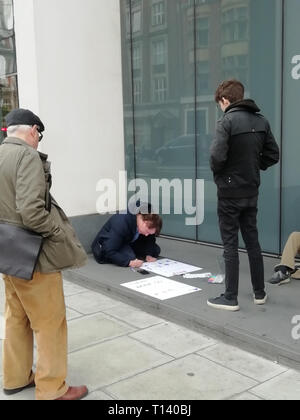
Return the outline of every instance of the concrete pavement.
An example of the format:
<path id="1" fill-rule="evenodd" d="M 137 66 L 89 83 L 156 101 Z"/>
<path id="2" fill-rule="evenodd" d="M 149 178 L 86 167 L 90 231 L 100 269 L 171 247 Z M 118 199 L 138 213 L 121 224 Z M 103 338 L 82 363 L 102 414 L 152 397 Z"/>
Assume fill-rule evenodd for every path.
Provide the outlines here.
<path id="1" fill-rule="evenodd" d="M 114 266 L 110 264 L 97 264 L 92 255 L 85 266 L 77 270 L 71 270 L 64 273 L 66 279 L 84 287 L 104 293 L 110 297 L 119 299 L 128 304 L 170 321 L 204 334 L 215 335 L 222 339 L 232 339 L 238 347 L 294 368 L 300 371 L 300 336 L 299 293 L 300 281 L 292 280 L 289 284 L 277 287 L 266 282 L 266 289 L 268 296 L 267 305 L 255 305 L 253 301 L 253 294 L 250 276 L 247 254 L 240 252 L 240 271 L 239 294 L 238 299 L 241 310 L 237 312 L 222 311 L 211 308 L 206 303 L 208 298 L 214 297 L 224 292 L 224 284 L 211 284 L 205 279 L 188 279 L 178 275 L 170 278 L 185 285 L 201 288 L 201 291 L 167 299 L 161 300 L 147 294 L 124 287 L 123 284 L 141 279 L 147 281 L 153 274 L 143 276 L 126 268 Z M 202 268 L 202 272 L 216 273 L 218 269 L 217 260 L 222 256 L 222 249 L 198 244 L 163 238 L 158 238 L 162 251 L 161 255 Z M 268 256 L 264 258 L 265 278 L 268 279 L 279 260 Z"/>
<path id="2" fill-rule="evenodd" d="M 218 400 L 222 399 L 233 400 L 250 400 L 300 399 L 300 373 L 296 370 L 237 348 L 233 345 L 188 329 L 133 307 L 96 291 L 93 291 L 65 280 L 64 285 L 67 311 L 69 338 L 69 365 L 68 382 L 73 385 L 87 384 L 91 392 L 85 400 Z M 34 400 L 34 389 L 29 389 L 9 398 L 0 391 L 0 400 Z M 3 282 L 0 281 L 0 315 L 2 324 L 4 299 Z M 0 340 L 2 345 L 3 330 L 1 325 Z M 2 388 L 2 373 L 0 373 L 0 390 Z"/>

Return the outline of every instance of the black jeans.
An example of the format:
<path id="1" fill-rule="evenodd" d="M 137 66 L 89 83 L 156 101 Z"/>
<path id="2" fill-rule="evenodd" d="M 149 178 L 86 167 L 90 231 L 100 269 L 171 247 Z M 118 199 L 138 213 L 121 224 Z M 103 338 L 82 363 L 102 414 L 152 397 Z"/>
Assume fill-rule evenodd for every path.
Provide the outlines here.
<path id="1" fill-rule="evenodd" d="M 238 297 L 239 275 L 238 235 L 240 229 L 247 250 L 250 268 L 251 278 L 254 293 L 258 297 L 264 297 L 264 268 L 260 245 L 258 239 L 257 222 L 256 218 L 257 214 L 257 203 L 258 197 L 251 198 L 231 199 L 219 198 L 218 203 L 218 211 L 220 231 L 224 247 L 225 273 L 225 297 L 229 299 L 234 299 Z"/>

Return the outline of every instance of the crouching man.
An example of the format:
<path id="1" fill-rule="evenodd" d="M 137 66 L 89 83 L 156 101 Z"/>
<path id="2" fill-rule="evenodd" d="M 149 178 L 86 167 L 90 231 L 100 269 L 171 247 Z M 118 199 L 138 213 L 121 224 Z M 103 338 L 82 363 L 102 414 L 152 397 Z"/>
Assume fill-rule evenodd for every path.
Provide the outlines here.
<path id="1" fill-rule="evenodd" d="M 150 203 L 144 213 L 141 205 L 136 215 L 129 212 L 125 214 L 115 214 L 105 224 L 97 235 L 92 244 L 92 251 L 95 258 L 98 263 L 111 263 L 119 266 L 139 268 L 145 261 L 150 262 L 156 261 L 160 253 L 160 248 L 156 243 L 156 236 L 158 236 L 162 227 L 162 218 L 157 214 L 151 213 Z"/>

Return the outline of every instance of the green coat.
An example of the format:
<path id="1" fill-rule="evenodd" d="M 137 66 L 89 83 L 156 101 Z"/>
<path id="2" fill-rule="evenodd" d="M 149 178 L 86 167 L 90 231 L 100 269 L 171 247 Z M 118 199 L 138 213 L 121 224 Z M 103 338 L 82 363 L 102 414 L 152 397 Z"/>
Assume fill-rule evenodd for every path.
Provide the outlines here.
<path id="1" fill-rule="evenodd" d="M 43 245 L 35 271 L 44 273 L 60 271 L 64 269 L 80 267 L 85 264 L 87 256 L 64 212 L 51 196 L 49 192 L 51 185 L 50 163 L 46 161 L 48 156 L 38 152 L 21 139 L 13 137 L 7 137 L 0 147 L 0 222 L 6 222 L 32 230 L 41 234 L 44 238 Z"/>

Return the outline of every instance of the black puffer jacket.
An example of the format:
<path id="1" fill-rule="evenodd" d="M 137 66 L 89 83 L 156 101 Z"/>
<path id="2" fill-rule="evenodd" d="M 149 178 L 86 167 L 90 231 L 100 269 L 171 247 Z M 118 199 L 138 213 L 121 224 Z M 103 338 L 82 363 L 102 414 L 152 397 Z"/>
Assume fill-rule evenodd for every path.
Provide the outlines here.
<path id="1" fill-rule="evenodd" d="M 279 161 L 279 149 L 272 133 L 268 122 L 265 117 L 258 113 L 260 110 L 252 99 L 248 99 L 233 103 L 227 108 L 223 117 L 217 122 L 216 137 L 213 142 L 211 148 L 210 165 L 214 175 L 215 182 L 218 188 L 218 194 L 219 198 L 244 198 L 257 196 L 260 183 L 260 170 L 265 170 Z"/>

